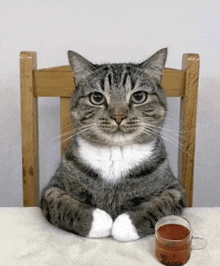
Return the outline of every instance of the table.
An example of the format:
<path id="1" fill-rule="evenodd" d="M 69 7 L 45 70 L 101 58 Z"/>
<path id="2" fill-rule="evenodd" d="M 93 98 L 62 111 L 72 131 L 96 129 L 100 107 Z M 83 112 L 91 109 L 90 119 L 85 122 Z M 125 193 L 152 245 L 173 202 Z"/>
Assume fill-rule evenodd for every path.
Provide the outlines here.
<path id="1" fill-rule="evenodd" d="M 162 265 L 156 259 L 154 252 L 154 234 L 139 240 L 132 242 L 118 242 L 110 237 L 105 239 L 90 239 L 81 237 L 62 230 L 52 225 L 46 221 L 38 207 L 22 208 L 3 208 L 0 208 L 0 265 L 3 266 L 39 266 L 59 266 L 63 265 L 68 266 L 140 266 L 145 265 L 153 266 Z M 191 223 L 194 234 L 204 237 L 207 241 L 207 245 L 204 250 L 196 251 L 192 251 L 191 257 L 189 261 L 186 265 L 200 265 L 220 265 L 220 239 L 218 235 L 220 228 L 220 207 L 213 208 L 186 208 L 183 214 Z"/>

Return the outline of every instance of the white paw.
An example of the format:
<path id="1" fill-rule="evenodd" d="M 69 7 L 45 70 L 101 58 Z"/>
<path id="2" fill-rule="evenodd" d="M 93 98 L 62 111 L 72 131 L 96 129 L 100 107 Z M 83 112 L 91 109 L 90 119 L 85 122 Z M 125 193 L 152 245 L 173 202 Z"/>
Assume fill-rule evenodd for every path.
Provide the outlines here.
<path id="1" fill-rule="evenodd" d="M 128 214 L 124 213 L 124 214 L 119 215 L 114 222 L 112 229 L 112 235 L 116 240 L 121 241 L 131 241 L 136 240 L 140 238 L 135 227 L 132 223 L 130 219 Z"/>
<path id="2" fill-rule="evenodd" d="M 113 222 L 113 221 L 110 215 L 104 211 L 98 208 L 93 211 L 93 220 L 92 224 L 88 237 L 93 238 L 102 238 L 111 235 L 111 230 Z"/>

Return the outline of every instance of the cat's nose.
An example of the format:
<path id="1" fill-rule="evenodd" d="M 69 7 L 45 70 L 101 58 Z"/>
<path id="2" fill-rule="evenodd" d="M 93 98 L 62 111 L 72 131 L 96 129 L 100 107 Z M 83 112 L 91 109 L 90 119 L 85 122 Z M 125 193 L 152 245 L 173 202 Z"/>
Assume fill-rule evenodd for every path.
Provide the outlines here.
<path id="1" fill-rule="evenodd" d="M 110 118 L 114 119 L 117 124 L 120 125 L 123 119 L 127 118 L 127 116 L 123 115 L 115 115 Z"/>

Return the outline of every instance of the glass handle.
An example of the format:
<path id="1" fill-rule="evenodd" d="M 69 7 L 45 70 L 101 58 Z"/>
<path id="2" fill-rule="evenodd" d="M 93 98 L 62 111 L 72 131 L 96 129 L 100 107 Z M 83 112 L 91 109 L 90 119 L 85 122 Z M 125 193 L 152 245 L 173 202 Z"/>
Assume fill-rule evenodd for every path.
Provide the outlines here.
<path id="1" fill-rule="evenodd" d="M 193 236 L 192 239 L 192 250 L 201 250 L 205 248 L 207 244 L 207 241 L 201 237 L 195 236 Z"/>

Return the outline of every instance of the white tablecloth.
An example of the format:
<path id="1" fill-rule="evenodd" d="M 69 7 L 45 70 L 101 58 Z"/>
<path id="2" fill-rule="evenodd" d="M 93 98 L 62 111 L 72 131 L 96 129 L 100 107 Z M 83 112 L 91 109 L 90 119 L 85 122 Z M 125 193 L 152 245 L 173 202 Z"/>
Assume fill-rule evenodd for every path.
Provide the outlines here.
<path id="1" fill-rule="evenodd" d="M 88 266 L 138 266 L 147 265 L 151 266 L 158 265 L 162 265 L 156 259 L 154 252 L 154 235 L 148 236 L 137 241 L 124 243 L 118 242 L 110 237 L 105 239 L 90 239 L 81 237 L 62 230 L 48 223 L 42 215 L 41 210 L 36 207 L 30 208 L 0 208 L 0 266 L 21 266 L 25 265 L 30 266 L 59 266 L 63 265 L 68 266 Z M 186 208 L 183 214 L 191 223 L 194 234 L 204 237 L 207 241 L 207 245 L 204 250 L 196 251 L 192 251 L 191 257 L 189 261 L 186 265 L 211 266 L 216 266 L 220 265 L 220 239 L 219 235 L 220 229 L 220 208 Z"/>

